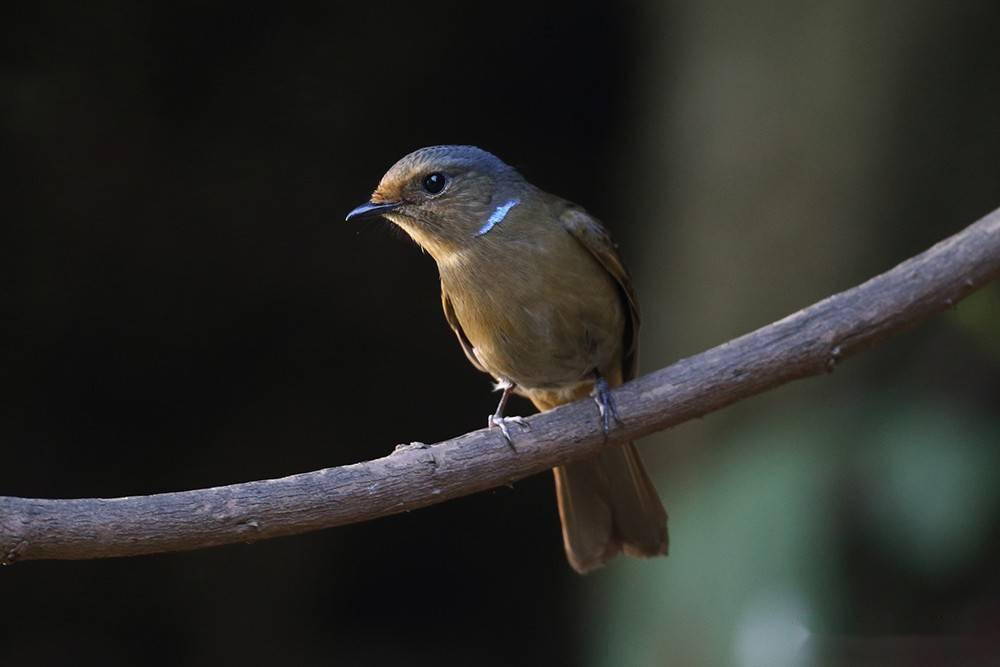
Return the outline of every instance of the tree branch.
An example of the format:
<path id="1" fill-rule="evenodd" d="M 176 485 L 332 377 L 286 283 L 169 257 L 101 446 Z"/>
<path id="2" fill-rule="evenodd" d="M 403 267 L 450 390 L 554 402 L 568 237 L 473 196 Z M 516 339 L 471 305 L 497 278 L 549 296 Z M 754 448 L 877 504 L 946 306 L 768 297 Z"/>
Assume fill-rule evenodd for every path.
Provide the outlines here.
<path id="1" fill-rule="evenodd" d="M 1000 208 L 959 233 L 881 275 L 758 330 L 630 382 L 613 392 L 624 423 L 604 440 L 593 401 L 583 400 L 530 418 L 530 431 L 521 432 L 513 452 L 496 431 L 479 430 L 432 446 L 410 446 L 377 460 L 280 478 L 191 491 L 123 498 L 54 500 L 0 497 L 0 562 L 10 563 L 20 559 L 78 559 L 125 556 L 194 549 L 277 537 L 368 520 L 429 505 L 506 484 L 572 460 L 587 457 L 602 448 L 662 430 L 799 378 L 831 372 L 840 360 L 939 311 L 952 307 L 963 297 L 1000 275 Z"/>

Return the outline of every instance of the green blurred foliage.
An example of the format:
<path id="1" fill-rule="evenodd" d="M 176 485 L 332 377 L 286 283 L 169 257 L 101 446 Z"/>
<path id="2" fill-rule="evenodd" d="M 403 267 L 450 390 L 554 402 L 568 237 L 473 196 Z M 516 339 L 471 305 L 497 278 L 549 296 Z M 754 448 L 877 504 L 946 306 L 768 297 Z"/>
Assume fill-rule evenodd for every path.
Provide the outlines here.
<path id="1" fill-rule="evenodd" d="M 1000 421 L 992 414 L 976 413 L 901 393 L 899 401 L 876 401 L 860 408 L 843 401 L 826 406 L 780 413 L 729 435 L 728 452 L 683 475 L 663 474 L 658 482 L 669 490 L 673 547 L 667 561 L 626 563 L 610 574 L 592 611 L 603 618 L 590 642 L 595 665 L 797 665 L 811 662 L 800 652 L 809 635 L 835 635 L 856 623 L 858 605 L 893 607 L 901 601 L 877 589 L 853 591 L 844 533 L 853 531 L 891 563 L 935 587 L 945 586 L 976 568 L 1000 514 Z"/>
<path id="2" fill-rule="evenodd" d="M 878 412 L 879 422 L 873 425 L 871 440 L 856 458 L 859 476 L 865 479 L 872 539 L 882 548 L 892 553 L 893 560 L 925 577 L 946 578 L 970 564 L 989 536 L 1000 506 L 1000 422 L 995 415 L 972 413 L 944 397 L 933 400 L 925 396 L 912 401 L 895 403 Z"/>
<path id="3" fill-rule="evenodd" d="M 994 282 L 977 291 L 961 302 L 947 321 L 958 327 L 973 343 L 990 356 L 994 364 L 1000 365 L 1000 285 Z"/>
<path id="4" fill-rule="evenodd" d="M 837 637 L 883 637 L 1000 632 L 999 587 L 992 564 L 1000 552 L 1000 286 L 990 285 L 946 313 L 849 361 L 831 377 L 798 383 L 651 439 L 645 450 L 671 514 L 672 553 L 668 560 L 614 566 L 593 606 L 592 664 L 770 667 L 806 664 L 911 664 L 891 639 L 871 663 L 861 654 L 839 663 Z M 985 2 L 949 6 L 931 2 L 717 2 L 648 4 L 650 24 L 675 36 L 650 48 L 671 76 L 653 73 L 639 117 L 645 178 L 633 184 L 633 214 L 658 223 L 637 228 L 633 263 L 644 308 L 643 361 L 651 369 L 751 330 L 893 266 L 1000 205 L 1000 143 L 998 63 Z"/>

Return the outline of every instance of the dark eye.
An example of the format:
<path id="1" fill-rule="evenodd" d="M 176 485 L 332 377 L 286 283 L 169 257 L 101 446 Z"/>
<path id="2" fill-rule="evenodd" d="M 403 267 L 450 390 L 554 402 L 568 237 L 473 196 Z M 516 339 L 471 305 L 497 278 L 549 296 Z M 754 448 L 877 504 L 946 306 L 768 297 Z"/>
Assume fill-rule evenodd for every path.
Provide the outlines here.
<path id="1" fill-rule="evenodd" d="M 443 190 L 446 183 L 446 179 L 445 175 L 439 172 L 435 172 L 426 176 L 423 180 L 423 189 L 428 193 L 434 195 L 438 194 Z"/>

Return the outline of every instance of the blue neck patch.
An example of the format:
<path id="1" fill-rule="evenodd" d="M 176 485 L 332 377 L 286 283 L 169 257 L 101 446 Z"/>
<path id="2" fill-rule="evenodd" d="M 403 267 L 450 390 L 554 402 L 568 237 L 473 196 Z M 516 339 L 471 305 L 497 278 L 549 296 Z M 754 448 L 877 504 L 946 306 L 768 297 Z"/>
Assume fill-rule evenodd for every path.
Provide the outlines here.
<path id="1" fill-rule="evenodd" d="M 519 204 L 519 199 L 511 199 L 496 208 L 476 234 L 476 236 L 481 236 L 486 234 L 492 230 L 495 226 L 503 221 L 512 208 Z"/>

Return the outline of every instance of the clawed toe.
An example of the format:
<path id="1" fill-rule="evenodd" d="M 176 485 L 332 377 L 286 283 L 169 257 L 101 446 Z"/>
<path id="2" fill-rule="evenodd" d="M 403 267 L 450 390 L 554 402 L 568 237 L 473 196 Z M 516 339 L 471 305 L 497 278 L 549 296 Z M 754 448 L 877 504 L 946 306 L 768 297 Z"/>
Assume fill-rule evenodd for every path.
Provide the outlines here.
<path id="1" fill-rule="evenodd" d="M 624 424 L 618 414 L 614 399 L 609 387 L 604 379 L 598 376 L 595 385 L 594 398 L 599 410 L 602 429 L 606 437 L 614 426 Z"/>
<path id="2" fill-rule="evenodd" d="M 509 429 L 508 424 L 513 423 L 525 430 L 530 430 L 530 424 L 522 417 L 517 416 L 511 417 L 498 417 L 495 415 L 489 415 L 487 421 L 487 427 L 491 429 L 495 427 L 499 429 L 507 443 L 514 450 L 513 441 Z"/>
<path id="3" fill-rule="evenodd" d="M 411 442 L 409 443 L 404 443 L 396 445 L 394 449 L 393 453 L 396 453 L 412 449 L 426 449 L 430 447 L 428 444 L 420 442 Z"/>

